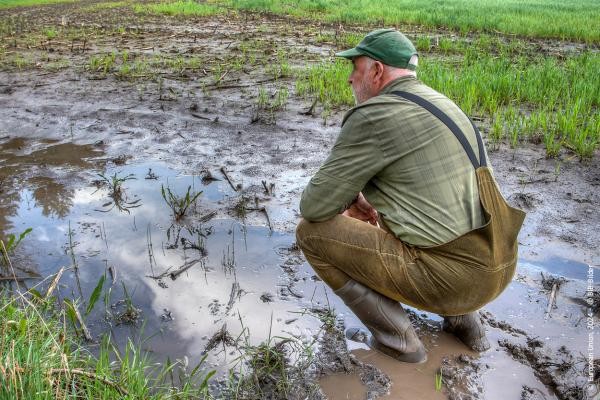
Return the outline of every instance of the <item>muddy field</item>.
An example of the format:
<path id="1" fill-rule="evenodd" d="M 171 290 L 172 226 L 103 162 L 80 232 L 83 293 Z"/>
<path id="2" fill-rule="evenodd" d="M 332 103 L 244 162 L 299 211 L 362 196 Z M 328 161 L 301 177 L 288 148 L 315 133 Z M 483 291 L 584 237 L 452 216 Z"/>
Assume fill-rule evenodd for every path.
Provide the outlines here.
<path id="1" fill-rule="evenodd" d="M 588 312 L 593 323 L 598 321 L 600 164 L 597 155 L 585 163 L 565 150 L 557 159 L 546 159 L 540 145 L 526 144 L 514 150 L 503 144 L 489 155 L 504 197 L 528 213 L 520 239 L 520 265 L 511 286 L 482 312 L 493 348 L 477 355 L 440 330 L 441 318 L 415 309 L 412 316 L 429 351 L 429 361 L 421 366 L 401 365 L 342 338 L 343 327 L 360 323 L 314 274 L 293 242 L 300 193 L 335 141 L 344 110 L 332 110 L 323 117 L 321 105 L 295 95 L 294 74 L 272 73 L 280 50 L 286 50 L 291 69 L 300 69 L 329 57 L 337 44 L 315 40 L 319 34 L 346 31 L 366 32 L 369 28 L 320 25 L 254 14 L 181 19 L 162 16 L 140 16 L 125 8 L 85 11 L 83 6 L 68 4 L 0 11 L 0 18 L 13 29 L 14 42 L 0 76 L 0 237 L 32 228 L 12 260 L 24 285 L 32 286 L 64 267 L 60 296 L 87 299 L 102 275 L 107 275 L 111 291 L 104 307 L 98 305 L 88 318 L 93 342 L 108 331 L 122 347 L 129 337 L 148 338 L 144 345 L 158 360 L 183 358 L 193 365 L 207 352 L 210 367 L 219 371 L 212 386 L 216 394 L 229 369 L 243 365 L 247 348 L 269 339 L 295 338 L 288 352 L 292 366 L 308 348 L 316 351 L 312 364 L 291 371 L 298 398 L 359 399 L 579 399 L 598 398 L 598 371 L 589 375 L 588 345 L 600 331 L 588 329 Z M 158 56 L 164 61 L 156 72 L 106 70 L 91 61 L 114 51 L 131 57 Z M 203 192 L 182 219 L 176 221 L 161 192 L 161 186 L 179 194 Z M 234 66 L 234 57 L 247 46 L 257 53 L 257 64 Z M 536 41 L 530 45 L 560 53 L 577 45 L 553 41 Z M 42 26 L 55 26 L 71 34 L 55 38 L 39 37 Z M 199 65 L 175 67 L 177 55 L 197 56 Z M 272 106 L 284 88 L 288 94 L 283 105 Z M 119 197 L 110 188 L 118 178 L 123 179 Z M 436 374 L 441 374 L 443 385 L 436 389 Z M 485 135 L 490 121 L 479 121 Z M 592 350 L 592 362 L 600 355 Z M 275 385 L 269 395 L 277 397 Z"/>

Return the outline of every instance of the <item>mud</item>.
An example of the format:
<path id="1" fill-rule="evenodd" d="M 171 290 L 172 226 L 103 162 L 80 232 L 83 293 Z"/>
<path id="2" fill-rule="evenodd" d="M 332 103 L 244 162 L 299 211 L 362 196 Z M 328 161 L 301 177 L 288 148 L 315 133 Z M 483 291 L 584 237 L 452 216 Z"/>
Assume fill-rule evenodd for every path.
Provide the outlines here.
<path id="1" fill-rule="evenodd" d="M 293 77 L 274 77 L 268 69 L 283 48 L 295 68 L 325 59 L 336 45 L 314 40 L 320 31 L 335 32 L 339 27 L 296 22 L 253 14 L 184 19 L 132 15 L 127 9 L 86 12 L 74 4 L 0 11 L 0 21 L 10 26 L 8 55 L 25 57 L 32 62 L 20 68 L 8 62 L 0 73 L 0 237 L 34 228 L 13 258 L 22 278 L 51 275 L 63 266 L 69 267 L 60 285 L 60 296 L 87 299 L 103 273 L 111 276 L 111 305 L 96 307 L 88 322 L 95 339 L 108 330 L 121 346 L 130 337 L 151 337 L 144 345 L 158 359 L 188 359 L 197 362 L 206 350 L 208 367 L 220 370 L 213 390 L 222 390 L 226 370 L 240 367 L 239 358 L 244 351 L 278 335 L 316 350 L 313 364 L 301 371 L 292 367 L 301 356 L 288 350 L 290 374 L 298 384 L 298 398 L 589 399 L 599 386 L 593 367 L 589 383 L 588 344 L 599 332 L 588 330 L 588 313 L 597 314 L 600 254 L 596 248 L 599 241 L 600 166 L 597 155 L 584 164 L 566 150 L 555 160 L 546 160 L 541 146 L 526 144 L 516 149 L 501 146 L 490 153 L 491 162 L 505 198 L 529 212 L 519 240 L 521 261 L 513 282 L 498 299 L 486 307 L 483 316 L 493 348 L 478 356 L 440 329 L 440 316 L 410 311 L 429 352 L 429 362 L 420 366 L 400 365 L 342 338 L 343 327 L 361 324 L 314 274 L 293 242 L 300 192 L 330 151 L 344 110 L 333 110 L 325 124 L 318 103 L 313 116 L 305 114 L 314 101 L 295 96 Z M 176 71 L 163 67 L 156 74 L 124 77 L 89 69 L 90 57 L 125 50 L 133 57 L 200 55 L 199 68 Z M 176 224 L 161 194 L 161 185 L 183 195 L 188 187 L 203 193 L 182 222 Z M 285 86 L 291 94 L 284 108 L 272 112 L 256 106 L 259 86 L 272 95 Z M 263 59 L 237 70 L 228 67 L 244 42 L 255 48 Z M 123 182 L 124 203 L 116 204 L 99 175 L 137 178 Z M 71 35 L 51 40 L 38 37 L 41 28 L 58 25 Z M 559 42 L 531 44 L 556 52 L 576 51 L 581 47 Z M 126 317 L 128 299 L 139 312 L 140 321 Z M 442 373 L 442 389 L 436 390 L 435 373 Z M 28 279 L 24 283 L 30 287 L 40 280 Z M 550 305 L 550 295 L 556 282 L 555 298 Z M 73 254 L 80 269 L 72 269 Z M 118 207 L 132 203 L 140 207 Z"/>

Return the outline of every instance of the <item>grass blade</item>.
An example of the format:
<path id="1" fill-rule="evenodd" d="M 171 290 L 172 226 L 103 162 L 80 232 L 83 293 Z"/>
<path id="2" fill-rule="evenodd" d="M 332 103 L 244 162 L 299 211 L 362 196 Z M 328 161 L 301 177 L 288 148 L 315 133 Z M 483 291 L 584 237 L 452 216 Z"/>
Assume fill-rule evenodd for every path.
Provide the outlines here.
<path id="1" fill-rule="evenodd" d="M 99 281 L 91 295 L 86 309 L 85 316 L 89 315 L 89 314 L 100 297 L 102 290 L 106 277 L 106 275 L 103 275 L 99 280 Z"/>

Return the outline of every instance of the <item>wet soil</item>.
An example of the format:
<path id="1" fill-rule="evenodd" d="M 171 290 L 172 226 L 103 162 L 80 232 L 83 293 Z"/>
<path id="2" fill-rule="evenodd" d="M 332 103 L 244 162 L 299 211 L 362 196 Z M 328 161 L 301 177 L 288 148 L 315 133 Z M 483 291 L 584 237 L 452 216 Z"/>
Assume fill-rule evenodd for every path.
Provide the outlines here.
<path id="1" fill-rule="evenodd" d="M 340 29 L 311 23 L 299 28 L 294 21 L 253 14 L 184 19 L 135 15 L 126 9 L 85 12 L 76 4 L 63 5 L 0 11 L 0 20 L 15 28 L 2 38 L 15 40 L 3 58 L 19 55 L 33 61 L 21 67 L 5 63 L 0 76 L 0 237 L 34 228 L 12 259 L 20 278 L 46 277 L 66 266 L 59 295 L 86 300 L 102 275 L 110 276 L 110 302 L 94 309 L 88 323 L 95 339 L 108 330 L 121 346 L 131 337 L 149 337 L 144 346 L 159 359 L 187 359 L 192 366 L 207 352 L 208 367 L 220 370 L 215 389 L 228 369 L 241 367 L 244 349 L 278 335 L 316 349 L 315 361 L 305 374 L 298 374 L 301 398 L 478 399 L 592 399 L 598 383 L 593 369 L 590 383 L 589 359 L 598 359 L 598 351 L 587 347 L 599 335 L 587 323 L 596 324 L 600 255 L 597 249 L 600 194 L 599 156 L 583 164 L 566 150 L 557 159 L 547 160 L 541 146 L 526 143 L 514 150 L 502 145 L 489 154 L 504 197 L 529 213 L 519 239 L 521 257 L 517 274 L 508 289 L 482 312 L 493 348 L 476 355 L 451 336 L 440 331 L 441 317 L 413 309 L 410 313 L 429 352 L 429 362 L 418 366 L 399 364 L 343 338 L 343 326 L 361 326 L 347 308 L 317 279 L 294 244 L 293 231 L 298 219 L 297 205 L 301 191 L 326 156 L 337 134 L 344 110 L 334 110 L 325 123 L 318 104 L 313 115 L 304 115 L 314 101 L 295 96 L 293 77 L 275 77 L 268 71 L 282 48 L 297 69 L 328 57 L 336 44 L 316 42 L 318 33 Z M 133 57 L 199 55 L 201 67 L 179 71 L 164 68 L 152 75 L 125 77 L 88 68 L 91 57 L 125 50 Z M 176 222 L 161 194 L 161 186 L 183 195 L 188 187 L 203 194 L 182 220 Z M 259 86 L 272 95 L 286 87 L 291 95 L 284 109 L 267 111 L 256 106 Z M 238 70 L 228 67 L 241 44 L 251 42 L 263 58 Z M 48 40 L 29 36 L 48 26 L 59 26 L 73 36 Z M 118 201 L 100 175 L 136 178 L 124 181 Z M 559 52 L 574 46 L 554 41 L 545 45 Z M 127 295 L 141 318 L 128 318 Z M 442 375 L 442 388 L 435 388 L 436 372 Z M 37 285 L 40 279 L 25 279 L 20 284 Z M 49 69 L 51 62 L 67 65 Z"/>

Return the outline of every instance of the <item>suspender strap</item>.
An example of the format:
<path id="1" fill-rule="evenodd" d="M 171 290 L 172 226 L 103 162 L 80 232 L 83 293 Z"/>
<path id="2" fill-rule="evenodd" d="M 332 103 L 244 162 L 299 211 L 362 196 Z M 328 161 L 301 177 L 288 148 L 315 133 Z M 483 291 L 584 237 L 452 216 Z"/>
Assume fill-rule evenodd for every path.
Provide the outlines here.
<path id="1" fill-rule="evenodd" d="M 401 91 L 394 91 L 392 94 L 399 96 L 415 103 L 424 108 L 436 117 L 451 130 L 462 146 L 475 169 L 481 166 L 487 166 L 483 144 L 479 131 L 471 121 L 475 134 L 479 151 L 479 162 L 476 157 L 474 151 L 466 137 L 462 131 L 452 119 L 435 105 L 421 97 L 412 93 Z"/>
<path id="2" fill-rule="evenodd" d="M 484 147 L 482 139 L 480 132 L 474 123 L 471 121 L 475 134 L 479 151 L 479 158 L 480 162 L 479 165 L 483 167 L 487 166 L 487 162 L 485 154 Z"/>

